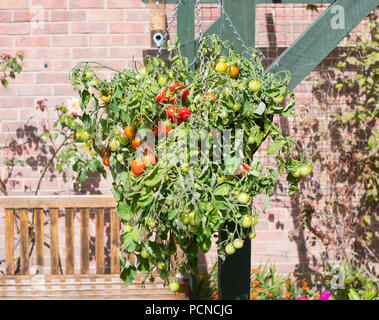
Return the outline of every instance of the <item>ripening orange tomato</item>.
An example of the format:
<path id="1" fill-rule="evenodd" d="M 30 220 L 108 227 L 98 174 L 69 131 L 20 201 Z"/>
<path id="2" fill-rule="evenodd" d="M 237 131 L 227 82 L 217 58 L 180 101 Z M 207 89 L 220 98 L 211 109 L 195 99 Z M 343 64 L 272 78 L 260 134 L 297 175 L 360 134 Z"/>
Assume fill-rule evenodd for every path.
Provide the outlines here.
<path id="1" fill-rule="evenodd" d="M 215 95 L 212 93 L 209 92 L 205 94 L 204 98 L 205 100 L 214 101 L 215 99 Z"/>
<path id="2" fill-rule="evenodd" d="M 239 69 L 236 66 L 232 65 L 233 66 L 229 66 L 227 71 L 231 78 L 235 78 L 237 77 L 239 73 Z"/>
<path id="3" fill-rule="evenodd" d="M 131 169 L 134 174 L 138 176 L 144 173 L 145 169 L 145 165 L 143 161 L 141 160 L 133 160 L 131 163 Z"/>
<path id="4" fill-rule="evenodd" d="M 106 157 L 102 159 L 104 160 L 102 161 L 105 166 L 109 167 L 110 163 L 109 164 L 109 159 L 110 158 Z"/>
<path id="5" fill-rule="evenodd" d="M 136 149 L 142 144 L 141 140 L 138 138 L 136 138 L 132 140 L 132 146 Z"/>
<path id="6" fill-rule="evenodd" d="M 135 131 L 136 129 L 134 125 L 130 125 L 132 126 L 126 126 L 124 129 L 124 133 L 126 137 L 133 139 L 135 135 Z"/>

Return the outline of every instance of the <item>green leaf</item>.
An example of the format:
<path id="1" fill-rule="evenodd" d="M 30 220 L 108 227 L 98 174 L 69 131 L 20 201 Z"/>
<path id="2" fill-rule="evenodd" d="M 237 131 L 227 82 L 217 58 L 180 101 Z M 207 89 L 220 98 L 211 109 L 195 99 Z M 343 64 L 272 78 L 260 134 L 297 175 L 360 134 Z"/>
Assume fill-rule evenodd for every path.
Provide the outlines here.
<path id="1" fill-rule="evenodd" d="M 135 251 L 138 245 L 139 244 L 135 242 L 132 237 L 131 232 L 126 234 L 123 237 L 123 242 L 127 251 L 130 252 L 130 253 Z"/>
<path id="2" fill-rule="evenodd" d="M 153 202 L 153 197 L 151 191 L 150 193 L 144 196 L 140 197 L 137 203 L 138 206 L 142 207 L 146 207 L 151 204 L 152 200 Z"/>
<path id="3" fill-rule="evenodd" d="M 134 242 L 138 242 L 140 240 L 141 236 L 141 235 L 138 229 L 134 228 L 130 233 L 131 237 Z"/>
<path id="4" fill-rule="evenodd" d="M 349 300 L 361 300 L 360 296 L 358 294 L 355 290 L 351 289 L 349 291 L 348 298 L 349 296 Z"/>
<path id="5" fill-rule="evenodd" d="M 138 255 L 137 258 L 137 270 L 144 274 L 148 274 L 150 270 L 150 267 L 149 260 L 142 257 Z"/>
<path id="6" fill-rule="evenodd" d="M 277 140 L 276 140 L 272 143 L 269 146 L 267 151 L 267 155 L 272 155 L 280 151 L 286 142 L 287 141 L 283 139 L 279 139 Z"/>
<path id="7" fill-rule="evenodd" d="M 134 265 L 129 264 L 128 266 L 121 271 L 120 278 L 123 280 L 126 287 L 130 285 L 136 277 L 137 271 Z"/>
<path id="8" fill-rule="evenodd" d="M 123 202 L 118 203 L 117 208 L 117 212 L 122 220 L 128 221 L 131 217 L 132 212 L 131 209 L 130 205 L 126 202 L 125 201 Z"/>
<path id="9" fill-rule="evenodd" d="M 267 193 L 264 201 L 264 202 L 262 206 L 262 211 L 264 212 L 267 208 L 269 204 L 270 200 L 270 197 Z"/>
<path id="10" fill-rule="evenodd" d="M 376 144 L 376 142 L 374 136 L 371 136 L 368 142 L 368 149 L 372 150 L 375 146 Z"/>
<path id="11" fill-rule="evenodd" d="M 158 171 L 158 167 L 156 167 L 146 178 L 144 184 L 147 186 L 152 187 L 158 185 L 162 180 L 162 178 Z"/>
<path id="12" fill-rule="evenodd" d="M 224 196 L 228 194 L 230 191 L 230 185 L 228 183 L 224 182 L 225 183 L 222 183 L 215 188 L 214 189 L 213 194 L 216 195 L 220 195 Z"/>

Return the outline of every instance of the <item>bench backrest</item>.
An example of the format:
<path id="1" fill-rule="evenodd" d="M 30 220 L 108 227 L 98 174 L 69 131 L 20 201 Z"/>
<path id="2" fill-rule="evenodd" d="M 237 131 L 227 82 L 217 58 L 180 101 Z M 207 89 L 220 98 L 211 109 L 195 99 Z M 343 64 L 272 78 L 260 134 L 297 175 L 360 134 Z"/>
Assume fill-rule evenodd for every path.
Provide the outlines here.
<path id="1" fill-rule="evenodd" d="M 115 274 L 120 272 L 119 256 L 120 238 L 120 221 L 115 209 L 116 203 L 112 196 L 103 196 L 7 196 L 0 198 L 0 208 L 4 208 L 5 212 L 5 270 L 7 275 L 15 275 L 15 219 L 19 218 L 19 274 L 24 275 L 29 274 L 30 236 L 34 237 L 35 260 L 37 273 L 41 273 L 44 265 L 44 248 L 50 245 L 50 273 L 54 275 L 62 273 L 59 263 L 59 237 L 58 218 L 64 216 L 65 266 L 65 274 L 74 274 L 74 215 L 78 214 L 80 221 L 80 274 L 89 274 L 90 241 L 89 232 L 90 210 L 95 216 L 95 236 L 94 255 L 96 266 L 96 274 L 105 274 L 104 257 L 104 240 L 105 236 L 104 223 L 105 216 L 110 225 L 109 243 L 110 267 L 110 273 Z M 48 235 L 44 231 L 44 227 L 48 224 L 50 231 Z M 29 213 L 32 218 L 28 219 Z"/>

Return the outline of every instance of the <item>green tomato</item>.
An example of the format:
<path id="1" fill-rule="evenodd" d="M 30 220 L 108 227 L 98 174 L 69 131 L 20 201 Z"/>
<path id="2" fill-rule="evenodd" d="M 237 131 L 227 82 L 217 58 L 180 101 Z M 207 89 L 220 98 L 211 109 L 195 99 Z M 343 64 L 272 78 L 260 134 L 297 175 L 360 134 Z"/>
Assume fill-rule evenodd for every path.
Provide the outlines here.
<path id="1" fill-rule="evenodd" d="M 163 280 L 167 280 L 169 276 L 169 272 L 165 270 L 161 270 L 159 274 L 159 277 Z"/>
<path id="2" fill-rule="evenodd" d="M 117 154 L 116 158 L 118 162 L 122 162 L 124 157 L 122 153 L 118 153 L 120 154 Z"/>
<path id="3" fill-rule="evenodd" d="M 200 224 L 200 220 L 196 215 L 194 211 L 193 211 L 188 215 L 189 223 L 193 226 L 199 226 Z"/>
<path id="4" fill-rule="evenodd" d="M 252 225 L 253 221 L 252 217 L 248 215 L 244 215 L 242 220 L 242 224 L 241 222 L 243 228 L 248 228 Z"/>
<path id="5" fill-rule="evenodd" d="M 249 89 L 254 92 L 258 92 L 261 88 L 262 85 L 260 81 L 258 80 L 251 80 L 249 83 Z"/>
<path id="6" fill-rule="evenodd" d="M 295 172 L 292 172 L 293 177 L 298 178 L 302 177 L 301 176 L 301 172 L 299 167 Z"/>
<path id="7" fill-rule="evenodd" d="M 239 249 L 243 247 L 244 243 L 245 242 L 241 239 L 235 239 L 233 242 L 233 244 L 236 249 Z"/>
<path id="8" fill-rule="evenodd" d="M 125 226 L 124 224 L 124 232 L 128 233 L 132 231 L 132 226 L 130 224 L 126 224 Z"/>
<path id="9" fill-rule="evenodd" d="M 189 223 L 189 216 L 187 214 L 183 214 L 181 218 L 181 220 L 184 225 L 188 225 Z"/>
<path id="10" fill-rule="evenodd" d="M 90 134 L 85 130 L 78 130 L 76 134 L 77 139 L 82 142 L 87 142 L 90 138 Z"/>
<path id="11" fill-rule="evenodd" d="M 200 249 L 205 253 L 206 253 L 210 250 L 211 246 L 211 240 L 208 238 L 202 242 L 200 246 Z"/>
<path id="12" fill-rule="evenodd" d="M 257 141 L 255 141 L 255 136 L 249 136 L 248 140 L 248 144 L 252 145 L 253 144 Z"/>
<path id="13" fill-rule="evenodd" d="M 225 252 L 229 255 L 231 255 L 235 253 L 236 249 L 232 243 L 230 243 L 226 245 L 225 248 Z"/>
<path id="14" fill-rule="evenodd" d="M 313 165 L 312 163 L 309 163 L 302 165 L 299 167 L 301 176 L 305 177 L 309 175 L 312 171 L 313 169 Z"/>
<path id="15" fill-rule="evenodd" d="M 189 171 L 189 167 L 190 167 L 189 163 L 184 163 L 181 165 L 181 169 L 183 173 L 187 173 Z"/>
<path id="16" fill-rule="evenodd" d="M 172 281 L 171 280 L 169 284 L 169 288 L 172 292 L 176 292 L 179 291 L 179 282 L 177 280 L 173 280 Z"/>
<path id="17" fill-rule="evenodd" d="M 172 199 L 166 198 L 165 203 L 170 206 L 174 204 L 174 200 Z"/>
<path id="18" fill-rule="evenodd" d="M 193 233 L 194 233 L 198 232 L 199 228 L 198 226 L 195 226 L 191 224 L 188 225 L 188 230 Z"/>
<path id="19" fill-rule="evenodd" d="M 164 262 L 159 262 L 157 266 L 158 266 L 158 269 L 162 271 L 162 270 L 166 270 L 166 266 Z"/>
<path id="20" fill-rule="evenodd" d="M 241 107 L 241 105 L 239 104 L 234 104 L 233 107 L 234 112 L 235 111 L 239 111 Z"/>
<path id="21" fill-rule="evenodd" d="M 120 141 L 118 139 L 114 138 L 110 141 L 109 145 L 112 151 L 115 152 L 119 151 L 120 149 Z"/>
<path id="22" fill-rule="evenodd" d="M 225 120 L 228 119 L 228 113 L 226 111 L 222 110 L 219 114 L 221 118 Z"/>
<path id="23" fill-rule="evenodd" d="M 256 235 L 255 231 L 251 231 L 249 234 L 249 239 L 253 239 L 257 236 Z"/>
<path id="24" fill-rule="evenodd" d="M 119 142 L 120 140 L 121 145 L 125 146 L 129 143 L 129 139 L 125 136 L 124 135 L 120 135 L 119 137 L 118 135 Z"/>
<path id="25" fill-rule="evenodd" d="M 162 86 L 166 85 L 167 83 L 167 77 L 165 76 L 159 76 L 158 81 L 158 83 Z"/>
<path id="26" fill-rule="evenodd" d="M 284 100 L 284 96 L 279 96 L 281 97 L 277 97 L 273 98 L 273 102 L 276 104 L 281 104 Z"/>
<path id="27" fill-rule="evenodd" d="M 166 214 L 168 212 L 168 208 L 165 206 L 161 208 L 161 213 Z"/>
<path id="28" fill-rule="evenodd" d="M 247 204 L 249 202 L 250 198 L 248 194 L 246 193 L 242 193 L 240 194 L 239 194 L 237 198 L 238 202 L 242 203 L 243 204 Z"/>
<path id="29" fill-rule="evenodd" d="M 221 97 L 223 100 L 227 100 L 229 97 L 230 96 L 231 96 L 233 92 L 231 88 L 227 87 L 222 91 Z"/>
<path id="30" fill-rule="evenodd" d="M 155 218 L 149 217 L 146 219 L 146 222 L 150 228 L 154 228 L 156 225 L 156 221 L 153 219 Z"/>
<path id="31" fill-rule="evenodd" d="M 145 249 L 144 248 L 141 252 L 141 256 L 146 259 L 149 257 L 149 252 Z"/>

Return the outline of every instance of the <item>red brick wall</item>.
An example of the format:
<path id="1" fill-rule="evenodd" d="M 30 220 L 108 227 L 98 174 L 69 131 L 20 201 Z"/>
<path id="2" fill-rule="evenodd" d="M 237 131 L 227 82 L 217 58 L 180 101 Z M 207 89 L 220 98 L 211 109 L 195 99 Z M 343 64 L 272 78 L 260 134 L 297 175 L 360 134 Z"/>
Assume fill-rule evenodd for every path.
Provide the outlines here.
<path id="1" fill-rule="evenodd" d="M 0 0 L 0 52 L 13 54 L 19 50 L 24 51 L 25 57 L 22 74 L 12 81 L 8 89 L 0 88 L 0 146 L 10 138 L 17 138 L 17 132 L 21 129 L 29 130 L 35 127 L 40 131 L 48 123 L 46 114 L 36 110 L 36 101 L 47 98 L 47 105 L 51 107 L 58 103 L 65 102 L 75 95 L 68 80 L 68 72 L 79 62 L 85 60 L 95 60 L 116 68 L 130 67 L 133 58 L 141 62 L 143 50 L 150 48 L 149 19 L 148 6 L 137 0 Z M 269 259 L 276 262 L 280 271 L 309 271 L 312 254 L 318 261 L 319 247 L 309 249 L 301 236 L 296 242 L 288 240 L 288 231 L 293 228 L 293 209 L 285 188 L 278 188 L 266 215 L 262 217 L 257 227 L 257 236 L 252 245 L 252 261 L 256 265 Z M 257 9 L 257 19 L 256 44 L 267 56 L 266 64 L 270 63 L 293 42 L 317 17 L 326 7 L 321 5 L 318 13 L 305 10 L 305 5 L 275 5 L 259 5 Z M 16 167 L 17 183 L 9 187 L 11 195 L 29 193 L 36 187 L 38 173 L 44 161 L 42 150 L 32 145 L 16 156 L 21 159 L 33 158 L 37 160 L 37 165 L 32 168 Z M 327 113 L 321 114 L 317 107 L 318 101 L 312 93 L 313 80 L 304 80 L 296 89 L 297 111 L 302 113 L 305 106 L 314 111 L 307 115 L 325 117 Z M 43 182 L 41 194 L 72 193 L 72 185 L 58 176 L 52 183 L 47 179 Z M 214 6 L 206 5 L 202 13 L 207 27 L 220 13 Z M 4 256 L 4 242 L 3 215 L 0 219 L 0 257 Z M 101 182 L 97 189 L 104 194 L 110 194 L 111 180 Z M 332 55 L 310 75 L 317 80 L 319 72 L 334 59 Z M 213 251 L 204 258 L 200 257 L 201 262 L 216 261 L 216 252 Z M 259 158 L 267 163 L 275 163 L 261 152 Z M 0 174 L 4 178 L 8 171 L 0 162 Z M 0 160 L 11 155 L 6 151 L 0 150 Z M 291 118 L 287 122 L 290 128 L 296 125 L 296 120 Z M 331 152 L 330 141 L 325 141 L 325 151 Z M 330 188 L 327 178 L 323 177 L 323 188 Z M 167 5 L 168 18 L 173 10 L 172 5 Z M 322 176 L 316 165 L 316 175 Z M 38 23 L 37 16 L 43 20 Z M 364 26 L 363 22 L 358 28 Z M 35 117 L 28 121 L 31 116 Z"/>

